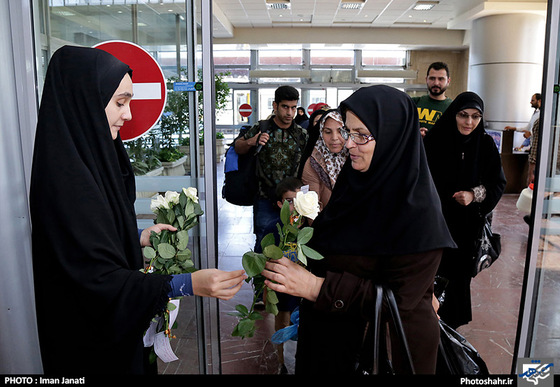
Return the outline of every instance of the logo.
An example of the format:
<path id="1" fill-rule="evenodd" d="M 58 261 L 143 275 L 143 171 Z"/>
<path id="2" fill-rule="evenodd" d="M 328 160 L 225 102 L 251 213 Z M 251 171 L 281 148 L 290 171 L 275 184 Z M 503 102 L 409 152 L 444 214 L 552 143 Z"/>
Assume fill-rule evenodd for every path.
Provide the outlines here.
<path id="1" fill-rule="evenodd" d="M 554 385 L 554 376 L 552 359 L 534 359 L 520 358 L 517 363 L 518 379 L 518 386 L 522 387 L 526 386 L 553 387 Z"/>

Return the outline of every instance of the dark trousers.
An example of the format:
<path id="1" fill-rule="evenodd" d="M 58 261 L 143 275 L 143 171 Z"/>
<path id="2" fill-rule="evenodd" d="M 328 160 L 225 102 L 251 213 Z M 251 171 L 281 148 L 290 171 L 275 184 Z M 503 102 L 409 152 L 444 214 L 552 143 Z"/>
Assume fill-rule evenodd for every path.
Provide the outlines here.
<path id="1" fill-rule="evenodd" d="M 271 200 L 264 198 L 257 198 L 254 203 L 253 208 L 253 217 L 254 233 L 256 237 L 254 251 L 258 253 L 262 253 L 261 241 L 268 232 L 270 232 L 270 224 L 280 222 L 280 212 L 278 206 Z"/>

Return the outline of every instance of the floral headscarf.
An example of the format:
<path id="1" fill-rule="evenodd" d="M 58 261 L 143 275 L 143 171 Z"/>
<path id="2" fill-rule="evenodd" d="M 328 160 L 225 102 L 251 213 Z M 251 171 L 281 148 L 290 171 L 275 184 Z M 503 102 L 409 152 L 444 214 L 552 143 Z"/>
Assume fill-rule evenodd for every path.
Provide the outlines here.
<path id="1" fill-rule="evenodd" d="M 340 172 L 348 156 L 348 151 L 345 146 L 339 153 L 333 153 L 329 150 L 321 136 L 320 135 L 313 150 L 312 157 L 328 176 L 330 181 L 331 188 L 333 187 Z M 319 127 L 321 133 L 327 119 L 331 118 L 343 125 L 343 120 L 339 110 L 331 110 L 321 118 Z"/>

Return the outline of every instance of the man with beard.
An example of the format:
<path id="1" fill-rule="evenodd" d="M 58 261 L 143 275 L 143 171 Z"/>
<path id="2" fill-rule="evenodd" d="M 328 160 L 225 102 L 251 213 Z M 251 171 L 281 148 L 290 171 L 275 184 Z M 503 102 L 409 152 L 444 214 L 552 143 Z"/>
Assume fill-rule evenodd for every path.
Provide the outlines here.
<path id="1" fill-rule="evenodd" d="M 423 96 L 411 98 L 417 104 L 420 126 L 420 130 L 423 138 L 451 103 L 453 99 L 446 97 L 445 93 L 450 83 L 449 70 L 447 64 L 443 62 L 433 62 L 428 68 L 426 79 L 428 94 Z"/>
<path id="2" fill-rule="evenodd" d="M 534 110 L 529 122 L 526 126 L 522 127 L 506 126 L 504 130 L 520 131 L 524 133 L 525 141 L 523 145 L 530 145 L 530 151 L 528 161 L 529 161 L 528 172 L 528 179 L 527 184 L 533 183 L 536 163 L 536 156 L 539 133 L 539 125 L 541 101 L 542 98 L 540 93 L 534 93 L 531 98 L 531 106 Z"/>

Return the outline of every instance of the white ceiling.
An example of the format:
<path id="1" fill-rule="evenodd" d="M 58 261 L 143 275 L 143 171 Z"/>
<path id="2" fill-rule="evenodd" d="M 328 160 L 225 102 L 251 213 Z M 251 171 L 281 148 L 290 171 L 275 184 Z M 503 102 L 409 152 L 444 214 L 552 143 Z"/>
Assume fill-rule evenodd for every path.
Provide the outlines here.
<path id="1" fill-rule="evenodd" d="M 274 44 L 327 45 L 339 45 L 344 44 L 360 47 L 368 45 L 405 47 L 412 49 L 420 47 L 461 48 L 468 46 L 468 34 L 463 31 L 469 29 L 473 19 L 490 14 L 520 12 L 533 12 L 545 14 L 547 0 L 439 0 L 430 11 L 416 11 L 411 9 L 419 0 L 213 0 L 213 28 L 214 44 L 220 45 L 261 47 Z M 174 46 L 176 34 L 175 16 L 185 14 L 185 0 L 48 0 L 51 7 L 51 34 L 63 41 L 76 41 L 76 36 L 81 36 L 82 44 L 89 45 L 108 39 L 130 39 L 131 23 L 131 4 L 138 4 L 138 28 L 142 43 Z M 266 4 L 271 1 L 289 1 L 290 9 L 270 9 Z M 342 9 L 341 4 L 350 1 L 363 2 L 363 6 L 356 9 Z"/>
<path id="2" fill-rule="evenodd" d="M 323 27 L 366 28 L 376 27 L 393 28 L 467 29 L 471 18 L 491 13 L 516 12 L 544 12 L 546 0 L 505 1 L 499 0 L 492 1 L 478 0 L 443 0 L 435 1 L 436 5 L 430 11 L 416 11 L 412 9 L 418 0 L 366 0 L 360 9 L 342 9 L 341 4 L 352 0 L 213 0 L 214 20 L 214 38 L 232 38 L 235 34 L 235 29 L 244 28 L 263 28 L 286 27 L 290 28 Z M 269 9 L 266 3 L 272 1 L 282 2 L 286 1 L 290 3 L 290 9 Z M 354 0 L 358 2 L 365 0 Z"/>

